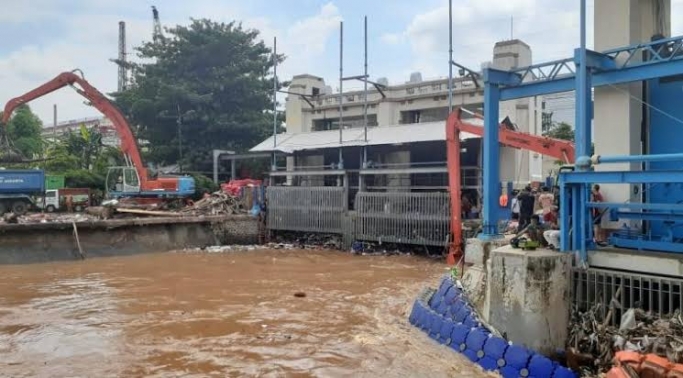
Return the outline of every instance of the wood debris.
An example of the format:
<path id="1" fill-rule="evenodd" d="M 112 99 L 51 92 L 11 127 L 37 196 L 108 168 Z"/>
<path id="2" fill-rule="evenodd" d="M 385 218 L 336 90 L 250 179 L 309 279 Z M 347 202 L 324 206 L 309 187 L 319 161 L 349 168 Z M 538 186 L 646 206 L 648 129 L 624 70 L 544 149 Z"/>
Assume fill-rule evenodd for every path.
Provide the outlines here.
<path id="1" fill-rule="evenodd" d="M 610 325 L 609 320 L 614 310 L 614 306 L 607 307 L 599 302 L 587 311 L 581 312 L 574 309 L 572 313 L 567 352 L 567 364 L 576 371 L 580 371 L 582 376 L 595 377 L 600 373 L 608 371 L 612 366 L 614 354 L 618 351 L 636 351 L 642 353 L 652 353 L 668 359 L 674 363 L 683 363 L 683 317 L 678 309 L 672 314 L 663 318 L 640 309 L 631 309 L 622 313 L 621 327 Z"/>
<path id="2" fill-rule="evenodd" d="M 196 202 L 191 206 L 185 208 L 180 211 L 181 214 L 202 215 L 229 215 L 249 212 L 238 198 L 224 192 L 217 191 Z"/>

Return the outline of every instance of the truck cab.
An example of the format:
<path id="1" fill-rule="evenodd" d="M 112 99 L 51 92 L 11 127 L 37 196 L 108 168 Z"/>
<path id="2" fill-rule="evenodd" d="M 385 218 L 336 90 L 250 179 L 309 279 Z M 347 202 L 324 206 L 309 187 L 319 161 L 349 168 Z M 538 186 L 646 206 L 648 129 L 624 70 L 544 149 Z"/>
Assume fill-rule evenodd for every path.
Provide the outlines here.
<path id="1" fill-rule="evenodd" d="M 71 201 L 73 205 L 73 211 L 77 212 L 81 212 L 90 205 L 91 199 L 90 190 L 87 188 L 65 188 L 61 189 L 45 190 L 44 208 L 46 212 L 51 213 L 53 212 L 67 210 L 67 202 L 69 197 L 71 197 Z"/>

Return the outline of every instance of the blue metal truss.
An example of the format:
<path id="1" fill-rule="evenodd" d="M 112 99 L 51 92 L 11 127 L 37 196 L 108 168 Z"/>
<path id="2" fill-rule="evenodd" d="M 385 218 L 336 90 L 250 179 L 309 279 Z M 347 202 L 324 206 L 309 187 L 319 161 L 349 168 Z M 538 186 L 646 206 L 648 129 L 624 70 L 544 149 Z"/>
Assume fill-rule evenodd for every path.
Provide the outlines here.
<path id="1" fill-rule="evenodd" d="M 610 50 L 601 53 L 585 49 L 585 12 L 582 12 L 582 48 L 576 49 L 573 57 L 508 71 L 489 68 L 484 70 L 485 98 L 484 173 L 484 226 L 482 239 L 498 238 L 497 222 L 499 215 L 496 193 L 500 182 L 499 167 L 498 126 L 499 101 L 576 90 L 576 157 L 585 157 L 590 154 L 592 142 L 591 135 L 592 112 L 591 89 L 598 86 L 615 85 L 683 74 L 683 36 L 674 37 Z M 683 182 L 683 171 L 607 172 L 592 172 L 590 167 L 578 167 L 576 172 L 561 173 L 560 178 L 562 198 L 561 209 L 561 235 L 562 251 L 577 250 L 584 261 L 592 241 L 592 221 L 588 213 L 590 185 L 594 183 L 640 183 Z M 652 240 L 661 251 L 661 245 L 667 239 Z M 680 246 L 673 246 L 671 250 L 679 250 Z"/>

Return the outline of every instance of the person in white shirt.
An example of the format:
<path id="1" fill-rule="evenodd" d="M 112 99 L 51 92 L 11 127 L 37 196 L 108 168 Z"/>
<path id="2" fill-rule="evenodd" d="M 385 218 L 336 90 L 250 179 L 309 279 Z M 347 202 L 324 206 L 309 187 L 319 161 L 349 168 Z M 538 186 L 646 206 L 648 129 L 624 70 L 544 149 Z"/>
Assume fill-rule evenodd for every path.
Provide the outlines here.
<path id="1" fill-rule="evenodd" d="M 520 205 L 519 201 L 517 197 L 519 193 L 520 192 L 516 189 L 512 191 L 511 208 L 511 219 L 519 221 Z"/>

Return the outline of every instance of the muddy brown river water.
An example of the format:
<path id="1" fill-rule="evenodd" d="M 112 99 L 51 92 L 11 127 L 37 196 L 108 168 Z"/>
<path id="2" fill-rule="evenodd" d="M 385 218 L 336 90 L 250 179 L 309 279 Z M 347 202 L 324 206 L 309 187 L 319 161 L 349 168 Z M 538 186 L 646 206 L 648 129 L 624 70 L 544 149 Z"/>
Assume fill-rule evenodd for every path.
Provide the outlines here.
<path id="1" fill-rule="evenodd" d="M 444 265 L 415 257 L 363 257 L 328 251 L 263 250 L 259 251 L 220 253 L 166 253 L 43 264 L 0 266 L 0 376 L 15 377 L 438 377 L 489 377 L 463 357 L 436 343 L 409 325 L 406 319 L 412 302 L 423 286 L 435 284 L 444 271 Z M 305 297 L 294 297 L 297 292 L 305 293 Z"/>

